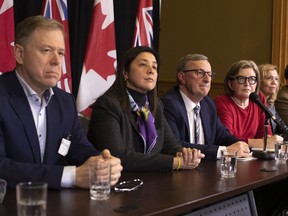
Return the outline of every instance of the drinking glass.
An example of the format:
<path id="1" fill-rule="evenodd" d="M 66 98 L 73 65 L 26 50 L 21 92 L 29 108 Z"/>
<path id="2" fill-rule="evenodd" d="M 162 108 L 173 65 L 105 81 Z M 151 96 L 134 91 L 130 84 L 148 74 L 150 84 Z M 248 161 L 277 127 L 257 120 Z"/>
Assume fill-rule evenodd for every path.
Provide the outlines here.
<path id="1" fill-rule="evenodd" d="M 20 216 L 46 216 L 47 198 L 47 183 L 41 182 L 23 182 L 16 185 L 17 208 L 17 215 Z"/>
<path id="2" fill-rule="evenodd" d="M 90 165 L 90 171 L 89 169 L 90 179 L 90 198 L 93 200 L 106 200 L 109 198 L 110 192 L 111 168 L 110 164 L 106 162 L 97 162 L 99 163 L 94 163 Z"/>
<path id="3" fill-rule="evenodd" d="M 237 151 L 233 150 L 229 150 L 228 149 L 224 150 L 221 150 L 221 176 L 224 178 L 230 178 L 235 177 L 237 169 Z"/>

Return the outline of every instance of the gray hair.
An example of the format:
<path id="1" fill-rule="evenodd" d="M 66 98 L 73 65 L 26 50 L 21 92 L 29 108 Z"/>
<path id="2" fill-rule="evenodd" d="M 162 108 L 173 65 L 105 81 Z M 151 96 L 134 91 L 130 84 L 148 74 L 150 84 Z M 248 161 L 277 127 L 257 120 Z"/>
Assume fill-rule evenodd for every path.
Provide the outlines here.
<path id="1" fill-rule="evenodd" d="M 176 70 L 176 80 L 177 84 L 179 84 L 178 75 L 179 72 L 186 70 L 186 66 L 187 62 L 192 61 L 207 60 L 207 61 L 209 60 L 207 56 L 200 54 L 187 54 L 187 55 L 181 58 L 178 62 Z"/>
<path id="2" fill-rule="evenodd" d="M 233 91 L 229 86 L 229 81 L 234 79 L 239 73 L 240 70 L 243 69 L 248 68 L 252 68 L 255 73 L 257 81 L 256 86 L 255 92 L 257 93 L 259 92 L 260 78 L 260 74 L 257 66 L 255 62 L 251 60 L 241 60 L 237 62 L 236 62 L 233 64 L 232 65 L 228 71 L 228 72 L 225 77 L 224 82 L 224 89 L 225 93 L 229 96 L 233 96 L 234 92 Z"/>
<path id="3" fill-rule="evenodd" d="M 31 34 L 37 29 L 41 28 L 54 30 L 56 29 L 60 30 L 63 34 L 64 36 L 64 28 L 62 24 L 57 21 L 53 19 L 50 19 L 40 15 L 36 16 L 32 16 L 27 18 L 16 25 L 15 34 L 15 44 L 18 44 L 22 46 L 25 46 Z"/>

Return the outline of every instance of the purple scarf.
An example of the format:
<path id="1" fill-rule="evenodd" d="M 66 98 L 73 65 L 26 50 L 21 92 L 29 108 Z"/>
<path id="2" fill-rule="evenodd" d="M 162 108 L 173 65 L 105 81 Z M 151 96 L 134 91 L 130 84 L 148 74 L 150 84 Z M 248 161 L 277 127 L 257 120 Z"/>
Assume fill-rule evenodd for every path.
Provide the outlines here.
<path id="1" fill-rule="evenodd" d="M 157 134 L 154 123 L 154 118 L 149 109 L 149 104 L 147 96 L 146 97 L 146 101 L 144 106 L 140 107 L 137 104 L 132 97 L 129 92 L 127 92 L 129 97 L 130 102 L 130 106 L 133 112 L 136 114 L 137 118 L 136 122 L 138 126 L 139 133 L 143 140 L 144 144 L 144 153 L 150 153 L 153 148 L 156 144 Z"/>

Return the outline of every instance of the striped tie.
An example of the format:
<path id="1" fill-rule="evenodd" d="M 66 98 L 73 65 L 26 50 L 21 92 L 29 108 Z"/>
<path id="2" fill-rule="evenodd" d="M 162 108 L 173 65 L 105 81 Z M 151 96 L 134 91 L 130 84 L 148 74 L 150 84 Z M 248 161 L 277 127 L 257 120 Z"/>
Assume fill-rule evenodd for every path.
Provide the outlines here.
<path id="1" fill-rule="evenodd" d="M 197 104 L 193 110 L 194 110 L 194 115 L 195 131 L 195 144 L 199 144 L 200 134 L 200 118 L 199 111 L 200 113 L 200 108 Z"/>

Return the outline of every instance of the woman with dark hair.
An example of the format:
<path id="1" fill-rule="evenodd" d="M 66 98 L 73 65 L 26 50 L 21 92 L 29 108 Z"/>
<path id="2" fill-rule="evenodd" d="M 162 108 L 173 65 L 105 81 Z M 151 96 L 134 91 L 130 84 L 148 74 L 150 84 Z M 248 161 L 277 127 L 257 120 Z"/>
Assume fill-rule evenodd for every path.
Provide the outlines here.
<path id="1" fill-rule="evenodd" d="M 181 147 L 181 145 L 174 136 L 163 114 L 163 106 L 158 102 L 156 86 L 158 76 L 159 64 L 159 56 L 154 50 L 148 47 L 139 46 L 128 50 L 125 54 L 116 71 L 116 79 L 112 86 L 103 95 L 98 98 L 94 104 L 88 132 L 88 138 L 99 150 L 108 148 L 113 155 L 117 156 L 121 159 L 124 170 L 137 171 L 163 171 L 175 169 L 191 169 L 196 168 L 204 156 L 199 150 Z"/>

